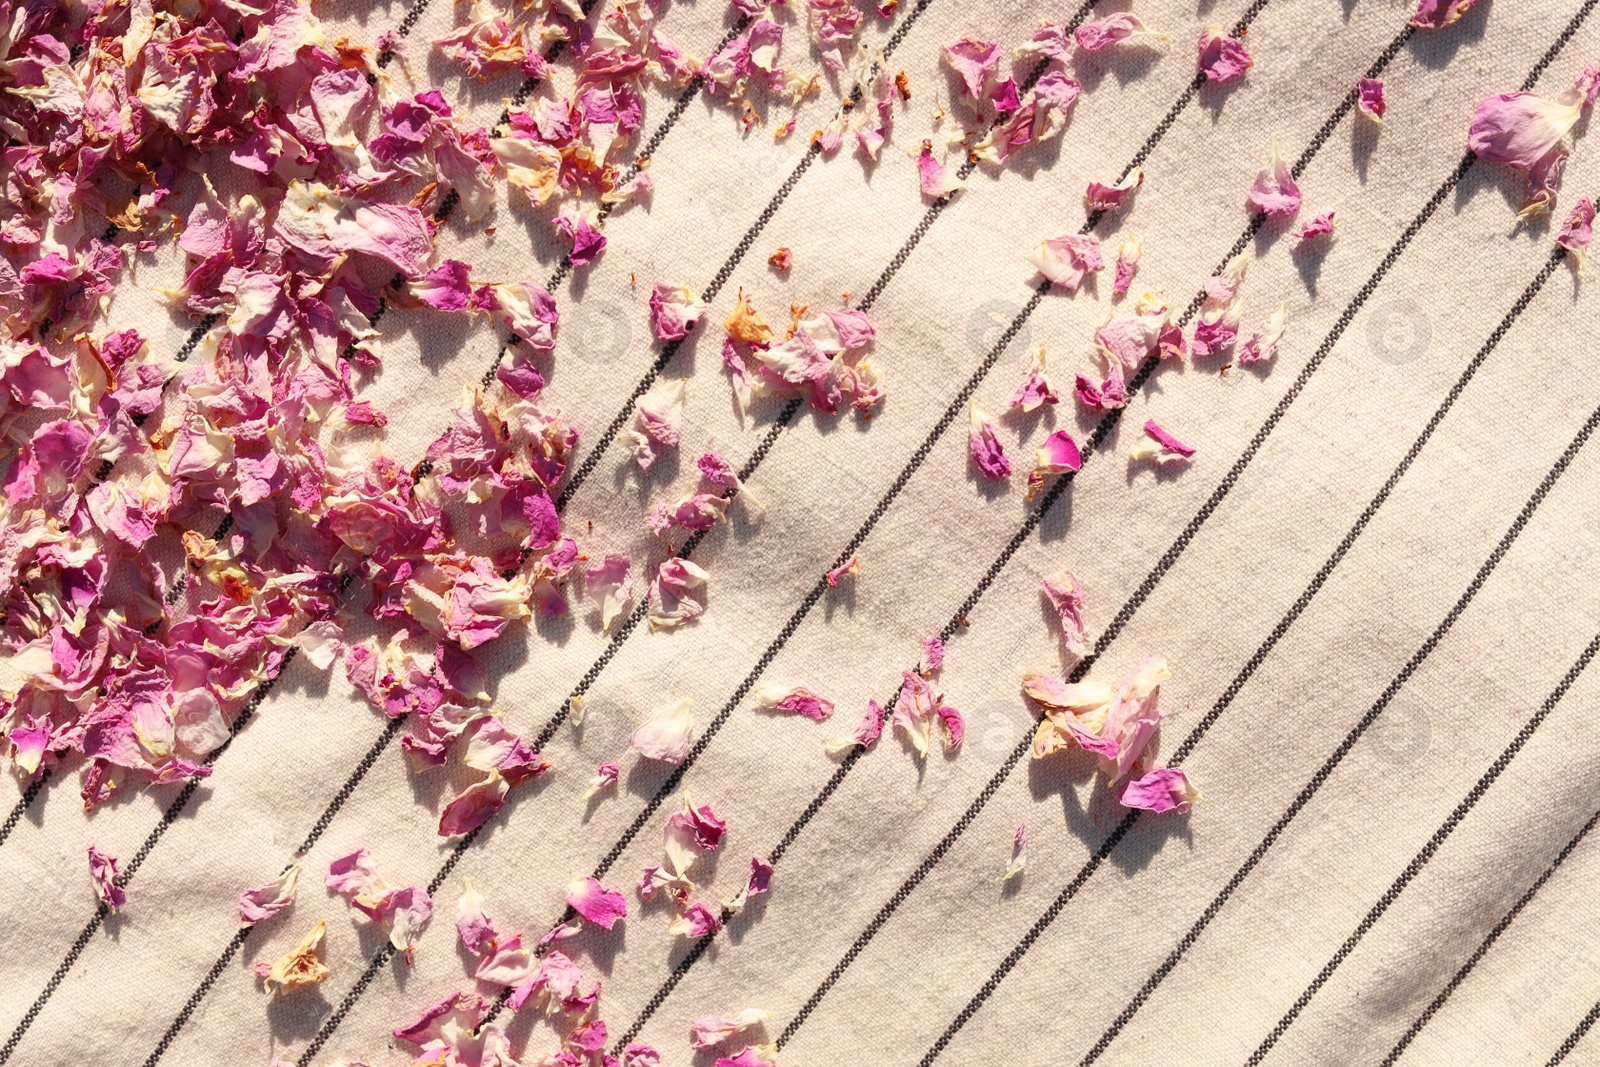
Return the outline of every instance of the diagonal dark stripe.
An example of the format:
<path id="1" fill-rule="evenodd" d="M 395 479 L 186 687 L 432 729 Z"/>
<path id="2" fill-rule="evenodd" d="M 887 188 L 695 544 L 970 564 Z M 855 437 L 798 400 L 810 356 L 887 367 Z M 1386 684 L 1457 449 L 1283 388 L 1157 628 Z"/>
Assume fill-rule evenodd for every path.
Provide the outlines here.
<path id="1" fill-rule="evenodd" d="M 1600 810 L 1597 810 L 1499 921 L 1418 1017 L 1408 1028 L 1378 1067 L 1392 1067 L 1416 1037 L 1453 994 L 1499 938 L 1556 872 L 1600 820 Z"/>
<path id="2" fill-rule="evenodd" d="M 1600 649 L 1600 634 L 1590 642 L 1544 702 L 1398 876 L 1246 1061 L 1249 1067 L 1258 1066 L 1338 968 L 1426 865 L 1534 734 Z"/>
<path id="3" fill-rule="evenodd" d="M 1579 1022 L 1547 1062 L 1546 1067 L 1558 1067 L 1577 1046 L 1600 1017 L 1600 1002 L 1597 1002 Z"/>
<path id="4" fill-rule="evenodd" d="M 29 807 L 47 784 L 52 776 L 52 769 L 46 768 L 39 777 L 28 784 L 13 809 L 0 826 L 0 846 L 4 843 L 21 820 Z"/>

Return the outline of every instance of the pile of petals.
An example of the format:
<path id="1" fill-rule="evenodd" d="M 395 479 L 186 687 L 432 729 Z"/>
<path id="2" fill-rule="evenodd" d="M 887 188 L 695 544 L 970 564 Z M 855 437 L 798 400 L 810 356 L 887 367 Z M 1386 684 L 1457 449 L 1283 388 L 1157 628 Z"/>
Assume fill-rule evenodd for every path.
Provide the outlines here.
<path id="1" fill-rule="evenodd" d="M 834 414 L 847 404 L 859 412 L 871 412 L 885 397 L 884 372 L 867 353 L 876 335 L 875 327 L 863 312 L 846 308 L 807 316 L 808 307 L 795 307 L 790 325 L 781 339 L 756 309 L 742 289 L 724 325 L 726 334 L 722 355 L 741 419 L 747 415 L 754 399 L 767 396 L 802 397 L 819 411 Z"/>
<path id="2" fill-rule="evenodd" d="M 1200 795 L 1179 767 L 1151 767 L 1152 742 L 1165 715 L 1158 701 L 1161 683 L 1171 677 L 1163 657 L 1148 655 L 1116 688 L 1093 679 L 1069 684 L 1043 671 L 1029 670 L 1023 678 L 1022 691 L 1044 711 L 1032 744 L 1033 758 L 1042 759 L 1059 752 L 1081 749 L 1098 757 L 1101 770 L 1123 806 L 1159 812 L 1186 812 Z"/>
<path id="3" fill-rule="evenodd" d="M 5 523 L 0 579 L 0 744 L 23 778 L 82 765 L 82 798 L 93 807 L 127 786 L 203 776 L 250 700 L 295 652 L 320 671 L 343 659 L 352 684 L 386 715 L 411 717 L 403 745 L 418 767 L 443 764 L 454 746 L 481 777 L 445 809 L 441 832 L 471 831 L 543 763 L 493 715 L 475 653 L 534 615 L 567 612 L 565 584 L 584 554 L 562 532 L 554 503 L 578 440 L 577 429 L 539 399 L 560 316 L 548 292 L 520 277 L 486 277 L 435 249 L 435 233 L 452 213 L 482 218 L 502 180 L 543 202 L 562 197 L 563 228 L 584 242 L 589 215 L 643 190 L 625 148 L 639 124 L 651 8 L 620 4 L 591 35 L 559 4 L 520 29 L 488 19 L 440 47 L 486 77 L 507 63 L 532 76 L 545 67 L 519 40 L 569 39 L 577 79 L 564 97 L 547 80 L 495 131 L 471 124 L 435 90 L 407 96 L 373 50 L 330 36 L 307 7 L 289 0 L 260 9 L 202 1 L 165 12 L 138 1 L 69 17 L 59 5 L 8 6 L 1 112 L 10 140 L 0 239 Z M 359 394 L 383 359 L 376 321 L 382 313 L 487 315 L 514 340 L 490 384 L 473 389 L 415 468 L 383 454 L 385 415 Z M 201 326 L 181 352 L 108 325 L 132 257 L 177 240 L 182 278 L 156 294 Z M 377 636 L 347 644 L 344 634 L 358 611 L 377 619 Z"/>

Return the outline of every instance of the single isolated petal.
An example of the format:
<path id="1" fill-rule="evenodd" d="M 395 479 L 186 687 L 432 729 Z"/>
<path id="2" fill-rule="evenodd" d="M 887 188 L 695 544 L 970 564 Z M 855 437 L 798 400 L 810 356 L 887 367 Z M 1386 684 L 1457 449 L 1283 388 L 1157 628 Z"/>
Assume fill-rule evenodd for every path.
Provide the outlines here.
<path id="1" fill-rule="evenodd" d="M 649 301 L 650 324 L 658 340 L 676 340 L 685 337 L 698 323 L 706 309 L 705 303 L 693 292 L 687 288 L 659 282 L 653 288 Z"/>
<path id="2" fill-rule="evenodd" d="M 458 934 L 464 946 L 475 956 L 493 951 L 500 940 L 500 932 L 483 909 L 483 898 L 468 879 L 463 877 L 463 895 L 459 898 L 456 923 Z"/>
<path id="3" fill-rule="evenodd" d="M 1087 207 L 1090 211 L 1110 211 L 1118 209 L 1130 202 L 1134 192 L 1141 186 L 1145 176 L 1142 167 L 1136 166 L 1117 183 L 1108 185 L 1095 181 L 1090 181 L 1087 186 L 1084 199 Z"/>
<path id="4" fill-rule="evenodd" d="M 1193 457 L 1195 450 L 1191 447 L 1184 444 L 1164 429 L 1154 420 L 1148 420 L 1144 427 L 1145 437 L 1136 442 L 1129 451 L 1130 459 L 1135 461 L 1151 459 L 1161 463 L 1187 461 Z"/>
<path id="5" fill-rule="evenodd" d="M 1037 344 L 1031 348 L 1028 354 L 1029 365 L 1026 377 L 1008 403 L 1010 408 L 1019 408 L 1026 413 L 1033 411 L 1043 404 L 1055 404 L 1059 402 L 1059 396 L 1045 375 L 1046 351 L 1044 344 Z"/>
<path id="6" fill-rule="evenodd" d="M 1340 224 L 1336 210 L 1330 210 L 1319 213 L 1294 230 L 1290 234 L 1301 242 L 1321 236 L 1331 236 Z"/>
<path id="7" fill-rule="evenodd" d="M 781 273 L 789 271 L 793 264 L 793 256 L 792 249 L 786 245 L 775 250 L 768 258 L 768 264 Z"/>
<path id="8" fill-rule="evenodd" d="M 1357 93 L 1357 103 L 1359 110 L 1376 124 L 1381 125 L 1386 111 L 1386 95 L 1385 84 L 1382 80 L 1362 77 L 1358 82 Z"/>
<path id="9" fill-rule="evenodd" d="M 770 1017 L 770 1013 L 761 1009 L 747 1008 L 732 1015 L 722 1016 L 710 1015 L 695 1019 L 690 1023 L 692 1048 L 700 1049 L 713 1047 L 746 1030 L 763 1025 Z"/>
<path id="10" fill-rule="evenodd" d="M 1048 476 L 1080 469 L 1082 460 L 1079 448 L 1066 430 L 1057 430 L 1049 435 L 1038 450 L 1035 468 L 1028 474 L 1029 500 L 1035 496 Z"/>
<path id="11" fill-rule="evenodd" d="M 715 931 L 724 924 L 720 915 L 702 902 L 696 902 L 675 918 L 668 928 L 669 934 L 694 938 L 702 937 Z"/>
<path id="12" fill-rule="evenodd" d="M 1267 322 L 1257 327 L 1239 349 L 1238 362 L 1242 365 L 1270 360 L 1275 357 L 1278 345 L 1282 338 L 1288 322 L 1288 301 L 1283 301 L 1272 313 Z"/>
<path id="13" fill-rule="evenodd" d="M 931 140 L 924 140 L 918 160 L 919 181 L 922 194 L 928 198 L 937 200 L 962 187 L 966 184 L 952 169 L 935 157 Z"/>
<path id="14" fill-rule="evenodd" d="M 1091 235 L 1068 234 L 1041 241 L 1036 250 L 1026 260 L 1057 287 L 1069 293 L 1076 291 L 1088 273 L 1100 271 L 1105 266 L 1099 241 Z"/>
<path id="15" fill-rule="evenodd" d="M 770 685 L 757 688 L 753 694 L 759 710 L 796 714 L 818 721 L 826 720 L 834 712 L 834 704 L 808 689 L 799 687 L 791 688 Z"/>
<path id="16" fill-rule="evenodd" d="M 1471 9 L 1476 0 L 1418 0 L 1417 9 L 1411 20 L 1411 25 L 1421 28 L 1436 29 L 1446 27 L 1457 21 Z"/>
<path id="17" fill-rule="evenodd" d="M 609 889 L 592 877 L 575 878 L 569 885 L 567 892 L 567 904 L 586 920 L 607 929 L 612 929 L 618 920 L 627 917 L 626 901 L 622 893 Z"/>
<path id="18" fill-rule="evenodd" d="M 1203 798 L 1201 793 L 1190 783 L 1183 769 L 1172 767 L 1153 770 L 1138 778 L 1127 780 L 1120 793 L 1119 800 L 1124 807 L 1160 813 L 1171 811 L 1181 813 L 1188 812 L 1194 802 Z"/>
<path id="19" fill-rule="evenodd" d="M 1120 245 L 1114 273 L 1113 293 L 1118 296 L 1126 294 L 1130 288 L 1142 254 L 1142 247 L 1136 235 L 1130 233 Z"/>
<path id="20" fill-rule="evenodd" d="M 1591 199 L 1585 196 L 1576 203 L 1564 222 L 1556 238 L 1557 244 L 1570 252 L 1577 265 L 1578 275 L 1582 277 L 1586 250 L 1592 240 L 1596 211 Z"/>
<path id="21" fill-rule="evenodd" d="M 600 612 L 602 630 L 608 630 L 614 621 L 629 610 L 633 602 L 633 575 L 631 563 L 626 555 L 608 552 L 600 561 L 585 568 L 584 572 L 586 593 L 596 604 Z"/>
<path id="22" fill-rule="evenodd" d="M 825 750 L 831 754 L 838 754 L 857 747 L 864 748 L 871 747 L 880 737 L 884 722 L 884 710 L 875 700 L 869 700 L 867 707 L 853 735 L 846 739 L 829 740 L 824 742 Z"/>
<path id="23" fill-rule="evenodd" d="M 921 663 L 919 667 L 919 673 L 928 676 L 942 669 L 945 656 L 945 644 L 939 637 L 935 636 L 924 639 L 922 643 L 923 654 Z"/>
<path id="24" fill-rule="evenodd" d="M 983 476 L 991 480 L 1000 481 L 1008 479 L 1012 472 L 1010 460 L 1006 456 L 992 421 L 986 413 L 969 401 L 969 446 L 971 459 Z"/>
<path id="25" fill-rule="evenodd" d="M 635 402 L 635 427 L 624 435 L 632 444 L 633 454 L 641 469 L 647 470 L 654 464 L 662 447 L 676 447 L 680 441 L 683 424 L 687 378 L 659 382 Z"/>
<path id="26" fill-rule="evenodd" d="M 117 858 L 91 845 L 87 851 L 90 874 L 97 894 L 104 906 L 114 912 L 126 904 L 126 892 L 117 882 L 121 874 L 121 864 Z"/>
<path id="27" fill-rule="evenodd" d="M 1198 68 L 1210 82 L 1217 84 L 1229 84 L 1243 77 L 1253 65 L 1253 59 L 1240 40 L 1229 35 L 1221 27 L 1211 26 L 1204 29 L 1199 40 L 1198 53 Z"/>
<path id="28" fill-rule="evenodd" d="M 634 730 L 630 739 L 631 746 L 644 757 L 676 765 L 682 763 L 690 749 L 693 724 L 691 699 L 686 697 L 659 710 Z"/>
<path id="29" fill-rule="evenodd" d="M 1007 882 L 1023 873 L 1026 865 L 1026 831 L 1025 824 L 1018 824 L 1013 837 L 1011 856 L 1001 879 L 1002 883 Z"/>
<path id="30" fill-rule="evenodd" d="M 1083 587 L 1074 574 L 1063 572 L 1057 579 L 1041 578 L 1041 592 L 1056 613 L 1060 624 L 1063 645 L 1066 651 L 1077 658 L 1087 655 L 1090 647 L 1086 639 L 1083 615 L 1086 599 Z"/>
<path id="31" fill-rule="evenodd" d="M 331 971 L 321 958 L 325 948 L 326 920 L 318 920 L 314 927 L 296 946 L 270 966 L 260 962 L 256 966 L 256 973 L 270 986 L 275 985 L 279 991 L 288 991 L 320 983 L 330 977 Z"/>
<path id="32" fill-rule="evenodd" d="M 702 615 L 706 609 L 706 585 L 709 575 L 695 563 L 676 556 L 663 561 L 650 588 L 648 616 L 652 630 L 678 627 Z"/>
<path id="33" fill-rule="evenodd" d="M 836 587 L 840 579 L 847 576 L 854 576 L 859 574 L 861 567 L 858 555 L 852 555 L 849 559 L 826 572 L 825 577 L 827 585 L 831 588 Z"/>
<path id="34" fill-rule="evenodd" d="M 596 775 L 592 779 L 583 796 L 584 801 L 592 800 L 603 791 L 616 785 L 621 771 L 618 762 L 607 762 L 599 765 Z"/>
<path id="35" fill-rule="evenodd" d="M 244 890 L 239 897 L 240 927 L 246 927 L 274 916 L 289 908 L 294 902 L 301 864 L 294 864 L 285 869 L 274 881 Z"/>
<path id="36" fill-rule="evenodd" d="M 1258 175 L 1247 194 L 1247 199 L 1254 209 L 1265 213 L 1269 218 L 1278 219 L 1292 217 L 1299 209 L 1302 202 L 1302 195 L 1289 166 L 1280 156 L 1275 135 L 1270 139 L 1269 160 L 1267 165 Z"/>

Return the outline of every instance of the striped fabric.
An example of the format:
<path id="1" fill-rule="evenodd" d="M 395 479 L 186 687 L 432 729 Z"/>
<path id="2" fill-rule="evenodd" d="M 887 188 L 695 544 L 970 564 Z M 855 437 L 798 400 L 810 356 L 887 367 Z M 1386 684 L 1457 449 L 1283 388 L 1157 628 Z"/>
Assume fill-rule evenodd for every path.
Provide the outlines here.
<path id="1" fill-rule="evenodd" d="M 388 1032 L 468 979 L 451 920 L 465 875 L 504 925 L 536 936 L 562 917 L 567 881 L 585 873 L 629 889 L 629 919 L 565 943 L 596 978 L 612 1044 L 649 1041 L 672 1066 L 713 1062 L 689 1047 L 689 1019 L 760 1006 L 781 1064 L 1600 1064 L 1600 869 L 1599 603 L 1600 501 L 1600 309 L 1544 221 L 1513 226 L 1521 177 L 1463 154 L 1471 109 L 1495 91 L 1560 92 L 1600 50 L 1600 0 L 1486 0 L 1449 30 L 1411 31 L 1402 0 L 1138 0 L 1137 13 L 1172 43 L 1086 59 L 1083 95 L 1063 136 L 1003 171 L 969 167 L 967 188 L 932 205 L 917 195 L 915 152 L 951 93 L 940 46 L 965 35 L 1020 42 L 1042 18 L 1083 20 L 1127 5 L 905 0 L 865 33 L 912 89 L 878 165 L 807 145 L 837 100 L 811 97 L 783 142 L 691 89 L 647 102 L 652 200 L 606 221 L 609 246 L 592 268 L 568 269 L 545 216 L 503 201 L 486 227 L 451 218 L 440 247 L 492 275 L 548 278 L 564 315 L 547 397 L 584 431 L 578 469 L 559 504 L 585 550 L 658 562 L 669 551 L 640 525 L 641 508 L 692 473 L 672 455 L 643 476 L 611 439 L 653 381 L 690 378 L 683 456 L 725 451 L 767 506 L 675 547 L 711 572 L 709 613 L 680 632 L 651 633 L 638 614 L 607 635 L 581 610 L 489 646 L 496 707 L 555 764 L 477 833 L 447 840 L 434 830 L 450 774 L 411 772 L 396 736 L 343 679 L 294 661 L 260 694 L 202 784 L 153 789 L 84 816 L 72 772 L 20 790 L 0 833 L 0 1064 L 410 1063 Z M 1143 367 L 1128 410 L 1000 420 L 1014 459 L 1058 427 L 1087 442 L 1084 469 L 1037 497 L 977 480 L 966 459 L 967 403 L 1002 411 L 1032 343 L 1046 344 L 1059 379 L 1082 363 L 1110 303 L 1109 278 L 1073 296 L 1045 291 L 1022 258 L 1040 238 L 1073 231 L 1144 242 L 1139 281 L 1193 318 L 1206 277 L 1247 249 L 1246 327 L 1287 298 L 1291 328 L 1276 360 L 1252 369 Z M 1170 660 L 1163 760 L 1187 768 L 1206 796 L 1188 816 L 1127 814 L 1085 761 L 1028 758 L 1033 713 L 1018 689 L 1026 668 L 1062 669 L 1037 582 L 1068 568 L 1084 582 L 1093 652 L 1071 675 L 1115 680 L 1148 653 Z M 743 427 L 727 398 L 714 328 L 665 347 L 651 340 L 644 300 L 656 280 L 702 288 L 719 323 L 742 288 L 764 309 L 848 302 L 871 312 L 891 395 L 870 422 L 767 401 Z M 384 367 L 366 393 L 390 418 L 387 452 L 410 466 L 503 351 L 495 326 L 398 309 L 383 317 Z M 699 942 L 668 934 L 669 911 L 630 892 L 683 791 L 730 819 L 709 891 L 731 896 L 756 852 L 776 864 L 772 890 Z M 399 84 L 444 89 L 488 124 L 517 84 L 462 82 L 424 46 L 467 15 L 447 0 L 314 3 L 331 34 L 364 43 L 399 25 L 412 43 L 387 68 Z M 872 699 L 887 704 L 929 635 L 949 643 L 939 686 L 968 719 L 966 744 L 920 765 L 892 736 L 842 759 L 823 752 Z M 321 884 L 328 860 L 365 845 L 390 884 L 425 883 L 438 907 L 411 965 Z M 1315 248 L 1248 214 L 1243 196 L 1275 134 L 1314 211 L 1339 210 L 1338 240 Z M 581 799 L 596 764 L 624 756 L 633 723 L 679 697 L 693 698 L 698 741 L 679 769 L 628 762 L 615 795 Z M 330 979 L 317 989 L 269 999 L 250 969 L 289 948 L 317 918 L 328 918 Z M 173 320 L 154 295 L 182 266 L 158 256 L 118 298 L 112 317 L 181 355 L 195 324 Z M 1194 42 L 1205 23 L 1243 35 L 1257 62 L 1243 85 L 1219 89 L 1195 75 Z M 299 857 L 307 869 L 291 919 L 238 930 L 235 898 Z M 669 5 L 662 30 L 702 56 L 736 26 L 717 3 Z M 750 693 L 761 684 L 809 685 L 840 705 L 831 724 L 756 712 Z M 1150 417 L 1198 449 L 1184 470 L 1129 465 L 1126 450 Z M 97 912 L 82 860 L 88 844 L 124 858 L 129 905 Z M 1130 211 L 1085 216 L 1081 191 L 1141 165 L 1148 176 Z M 1600 190 L 1600 152 L 1581 127 L 1557 211 Z M 520 1059 L 537 1064 L 559 1040 L 531 1011 L 509 1023 Z M 1385 79 L 1390 108 L 1381 131 L 1353 111 L 1358 77 Z M 1000 882 L 1018 824 L 1030 841 L 1025 874 Z M 855 554 L 862 572 L 830 589 L 822 575 Z M 796 266 L 781 277 L 765 261 L 790 246 Z"/>

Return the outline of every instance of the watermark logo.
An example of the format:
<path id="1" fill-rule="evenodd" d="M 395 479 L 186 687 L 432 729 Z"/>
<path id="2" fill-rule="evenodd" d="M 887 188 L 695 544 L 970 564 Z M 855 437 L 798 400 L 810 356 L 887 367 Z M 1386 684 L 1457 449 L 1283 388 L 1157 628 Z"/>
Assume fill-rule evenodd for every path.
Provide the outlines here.
<path id="1" fill-rule="evenodd" d="M 1399 767 L 1414 764 L 1429 752 L 1433 739 L 1432 721 L 1426 710 L 1415 701 L 1402 696 L 1391 701 L 1363 735 L 1363 741 L 1371 753 L 1384 763 Z"/>
<path id="2" fill-rule="evenodd" d="M 572 305 L 565 314 L 561 326 L 561 340 L 583 361 L 592 365 L 606 365 L 621 359 L 629 349 L 633 336 L 633 328 L 628 311 L 617 302 L 605 299 L 589 299 Z"/>
<path id="3" fill-rule="evenodd" d="M 963 746 L 970 758 L 992 765 L 1000 765 L 1033 733 L 1035 722 L 1024 697 L 1019 693 L 1010 697 L 996 696 L 988 699 L 965 713 L 967 718 L 967 731 Z"/>
<path id="4" fill-rule="evenodd" d="M 997 299 L 985 302 L 974 309 L 968 316 L 966 333 L 970 349 L 977 356 L 987 358 L 1023 310 L 1023 306 L 1012 301 Z M 1020 360 L 1027 352 L 1032 336 L 1032 320 L 1024 320 L 1000 355 L 1001 360 Z"/>
<path id="5" fill-rule="evenodd" d="M 1374 357 L 1382 362 L 1396 366 L 1410 364 L 1423 357 L 1431 346 L 1432 334 L 1431 320 L 1424 310 L 1415 302 L 1405 299 L 1396 299 L 1379 306 L 1368 315 L 1366 326 L 1368 347 Z"/>

